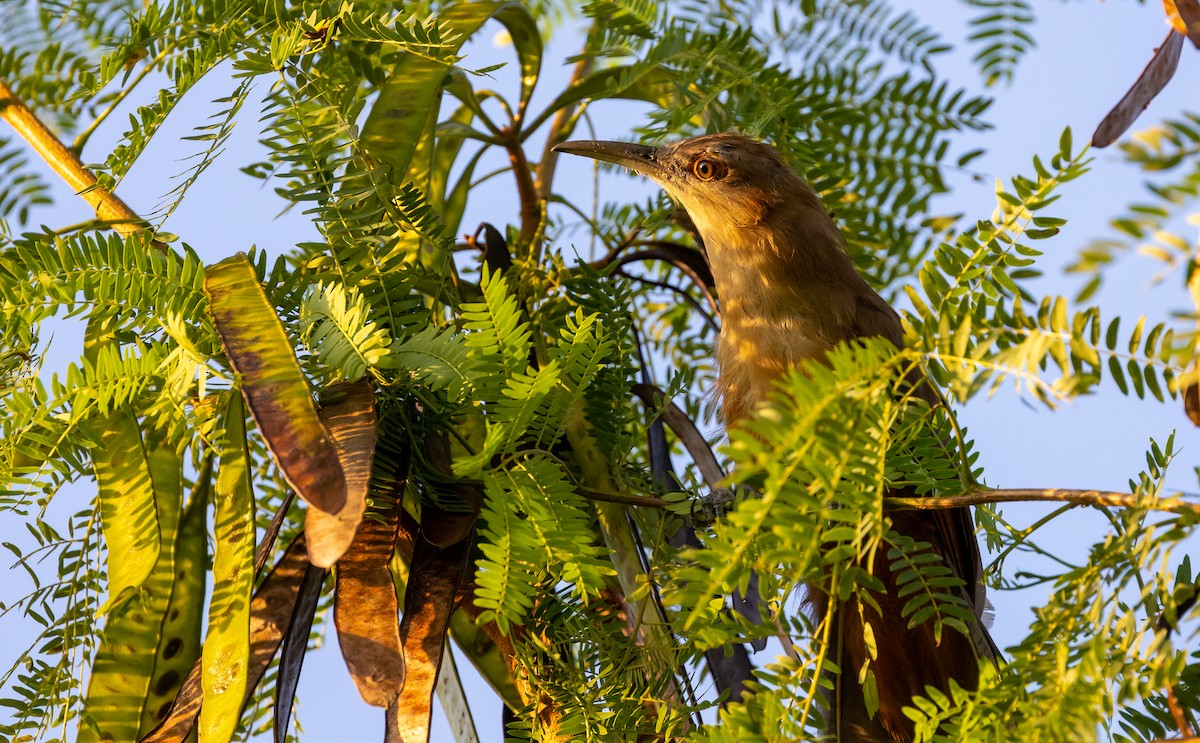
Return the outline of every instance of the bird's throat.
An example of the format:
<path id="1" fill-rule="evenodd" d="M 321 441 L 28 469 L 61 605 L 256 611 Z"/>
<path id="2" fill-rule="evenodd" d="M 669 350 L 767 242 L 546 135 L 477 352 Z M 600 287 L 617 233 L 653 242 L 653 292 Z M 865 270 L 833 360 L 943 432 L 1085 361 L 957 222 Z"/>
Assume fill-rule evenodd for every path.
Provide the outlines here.
<path id="1" fill-rule="evenodd" d="M 774 211 L 769 224 L 720 230 L 702 230 L 722 309 L 722 330 L 716 353 L 720 370 L 718 391 L 722 398 L 724 419 L 731 423 L 751 413 L 770 393 L 775 382 L 788 371 L 823 356 L 840 341 L 852 336 L 859 295 L 870 292 L 845 254 L 840 233 L 820 204 L 802 204 Z"/>
<path id="2" fill-rule="evenodd" d="M 717 346 L 717 358 L 720 371 L 718 389 L 726 422 L 733 422 L 746 416 L 769 395 L 774 384 L 783 374 L 810 359 L 822 358 L 829 347 L 819 324 L 820 309 L 811 306 L 820 291 L 807 291 L 783 270 L 778 256 L 763 250 L 713 250 L 709 250 L 722 311 L 722 330 Z"/>

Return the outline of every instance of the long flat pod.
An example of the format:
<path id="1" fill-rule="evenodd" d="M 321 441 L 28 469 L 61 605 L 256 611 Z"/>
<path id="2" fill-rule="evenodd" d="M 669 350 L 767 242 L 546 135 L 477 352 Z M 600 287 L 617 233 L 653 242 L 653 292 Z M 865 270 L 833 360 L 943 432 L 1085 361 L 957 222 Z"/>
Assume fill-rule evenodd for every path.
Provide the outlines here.
<path id="1" fill-rule="evenodd" d="M 335 602 L 335 619 L 341 652 L 359 693 L 368 704 L 387 708 L 398 696 L 404 681 L 405 670 L 400 639 L 399 604 L 390 564 L 399 537 L 410 543 L 415 535 L 415 525 L 406 524 L 401 502 L 409 467 L 409 452 L 405 448 L 395 464 L 395 484 L 379 497 L 379 511 L 363 521 L 350 548 L 337 563 Z"/>
<path id="2" fill-rule="evenodd" d="M 178 454 L 158 441 L 147 454 L 136 418 L 123 410 L 110 418 L 101 440 L 108 443 L 92 454 L 102 486 L 102 497 L 125 499 L 140 497 L 144 500 L 133 513 L 148 521 L 143 527 L 143 533 L 154 523 L 154 535 L 162 533 L 156 559 L 134 594 L 115 602 L 129 585 L 112 595 L 102 640 L 91 669 L 83 715 L 77 739 L 78 743 L 134 741 L 138 737 L 140 720 L 147 714 L 164 620 L 167 614 L 174 581 L 174 546 L 182 499 L 181 466 Z M 124 540 L 134 538 L 135 527 L 121 509 L 107 509 L 110 520 L 105 526 L 111 552 L 110 567 L 122 561 L 144 559 L 145 554 L 123 554 Z M 115 490 L 123 486 L 131 489 L 125 493 Z M 124 516 L 114 520 L 113 510 Z"/>
<path id="3" fill-rule="evenodd" d="M 296 358 L 294 350 L 246 255 L 241 253 L 206 268 L 205 290 L 210 302 L 209 309 L 226 355 L 240 378 L 241 390 L 257 426 L 286 481 L 309 505 L 332 514 L 340 511 L 346 501 L 346 484 L 334 442 L 321 423 L 306 379 Z"/>
<path id="4" fill-rule="evenodd" d="M 428 740 L 434 690 L 445 649 L 450 617 L 455 607 L 455 598 L 468 565 L 474 536 L 473 532 L 457 543 L 443 548 L 433 544 L 420 535 L 416 541 L 405 598 L 401 635 L 405 665 L 405 678 L 401 695 L 387 710 L 387 742 L 421 743 Z"/>
<path id="5" fill-rule="evenodd" d="M 302 534 L 290 544 L 254 594 L 250 611 L 250 658 L 246 674 L 245 695 L 240 703 L 243 709 L 268 668 L 282 641 L 286 629 L 291 623 L 300 589 L 308 567 L 305 541 Z M 167 715 L 155 730 L 141 739 L 140 743 L 183 743 L 193 731 L 202 704 L 205 700 L 201 682 L 200 664 L 196 663 L 190 672 Z"/>
<path id="6" fill-rule="evenodd" d="M 92 449 L 93 466 L 98 486 L 101 524 L 107 548 L 109 596 L 98 612 L 106 613 L 125 600 L 148 578 L 153 570 L 161 548 L 161 537 L 150 470 L 136 417 L 124 410 L 118 410 L 97 427 L 98 446 Z"/>
<path id="7" fill-rule="evenodd" d="M 232 389 L 228 394 L 218 436 L 219 465 L 214 491 L 214 536 L 213 591 L 209 606 L 209 624 L 202 655 L 202 685 L 205 702 L 200 712 L 199 743 L 228 743 L 236 729 L 246 689 L 250 652 L 250 605 L 252 593 L 255 531 L 253 495 L 250 478 L 251 459 L 246 440 L 245 411 L 241 395 Z"/>
<path id="8" fill-rule="evenodd" d="M 1129 90 L 1100 123 L 1092 137 L 1092 146 L 1099 148 L 1105 147 L 1114 142 L 1126 131 L 1173 77 L 1178 66 L 1184 39 L 1183 35 L 1172 30 L 1156 50 L 1150 61 Z"/>
<path id="9" fill-rule="evenodd" d="M 138 734 L 144 735 L 158 725 L 167 713 L 189 671 L 201 654 L 201 630 L 205 608 L 208 547 L 206 516 L 212 488 L 213 464 L 211 456 L 205 456 L 189 500 L 181 515 L 173 547 L 174 577 L 156 648 L 154 671 Z M 151 460 L 157 483 L 160 466 L 153 454 Z"/>
<path id="10" fill-rule="evenodd" d="M 304 522 L 310 560 L 314 565 L 325 568 L 331 567 L 349 547 L 363 518 L 376 441 L 376 425 L 373 387 L 367 379 L 354 382 L 337 385 L 325 391 L 332 400 L 320 408 L 320 420 L 333 437 L 346 481 L 346 503 L 337 514 L 329 514 L 319 509 L 309 509 Z"/>

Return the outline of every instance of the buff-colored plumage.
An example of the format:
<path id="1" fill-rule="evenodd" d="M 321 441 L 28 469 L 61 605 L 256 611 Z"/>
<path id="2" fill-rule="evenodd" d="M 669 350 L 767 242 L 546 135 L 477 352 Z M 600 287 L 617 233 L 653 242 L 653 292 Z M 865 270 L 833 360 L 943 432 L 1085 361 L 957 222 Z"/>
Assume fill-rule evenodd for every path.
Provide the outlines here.
<path id="1" fill-rule="evenodd" d="M 655 180 L 687 211 L 703 239 L 722 309 L 722 328 L 717 348 L 718 388 L 724 420 L 731 426 L 753 415 L 781 375 L 809 359 L 821 359 L 837 342 L 878 335 L 900 346 L 903 334 L 898 316 L 857 273 L 845 252 L 843 239 L 813 189 L 788 168 L 772 147 L 739 135 L 726 133 L 697 137 L 656 148 L 605 142 L 566 143 L 559 149 L 625 165 Z M 871 664 L 878 685 L 879 711 L 871 717 L 854 674 L 868 658 L 858 609 L 827 605 L 822 590 L 812 590 L 812 604 L 820 615 L 832 609 L 837 628 L 836 663 L 847 672 L 837 680 L 831 700 L 837 741 L 910 741 L 913 728 L 901 709 L 929 685 L 947 691 L 951 680 L 968 689 L 977 685 L 980 659 L 995 658 L 995 647 L 980 623 L 968 637 L 950 629 L 936 642 L 929 624 L 909 629 L 885 554 L 873 559 L 875 573 L 889 590 L 879 601 L 881 612 L 865 611 L 874 631 L 878 654 Z M 928 543 L 964 582 L 978 619 L 985 605 L 979 550 L 967 508 L 933 512 L 903 511 L 888 513 L 897 532 Z M 928 388 L 920 385 L 917 392 L 933 403 Z"/>

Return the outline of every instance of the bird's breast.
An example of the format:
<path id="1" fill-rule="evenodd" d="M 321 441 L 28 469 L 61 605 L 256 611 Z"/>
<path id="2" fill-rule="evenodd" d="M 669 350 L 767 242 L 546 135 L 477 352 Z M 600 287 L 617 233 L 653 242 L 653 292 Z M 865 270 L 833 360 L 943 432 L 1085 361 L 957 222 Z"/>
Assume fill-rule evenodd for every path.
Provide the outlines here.
<path id="1" fill-rule="evenodd" d="M 717 347 L 717 358 L 719 370 L 718 390 L 722 403 L 723 417 L 728 424 L 749 415 L 759 403 L 768 397 L 775 382 L 789 370 L 795 368 L 808 359 L 822 358 L 829 348 L 802 318 L 770 318 L 750 316 L 730 317 L 727 312 Z"/>

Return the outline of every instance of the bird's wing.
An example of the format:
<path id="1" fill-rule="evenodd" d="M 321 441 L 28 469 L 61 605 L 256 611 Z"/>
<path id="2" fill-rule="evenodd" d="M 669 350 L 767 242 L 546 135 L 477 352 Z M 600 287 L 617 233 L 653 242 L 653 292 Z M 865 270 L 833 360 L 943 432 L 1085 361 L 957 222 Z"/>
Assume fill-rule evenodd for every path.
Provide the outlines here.
<path id="1" fill-rule="evenodd" d="M 896 311 L 864 283 L 864 290 L 856 293 L 857 301 L 855 311 L 853 335 L 860 338 L 873 337 L 882 337 L 892 341 L 898 348 L 903 346 L 903 332 L 899 316 Z"/>
<path id="2" fill-rule="evenodd" d="M 981 618 L 986 605 L 986 593 L 982 578 L 983 569 L 981 557 L 969 508 L 956 508 L 936 511 L 932 513 L 938 542 L 936 546 L 954 573 L 963 579 L 976 616 Z M 881 336 L 889 339 L 899 347 L 903 345 L 903 333 L 898 314 L 878 295 L 869 290 L 869 293 L 860 293 L 855 318 L 857 337 Z M 941 403 L 917 369 L 910 376 L 917 396 L 934 406 Z"/>

